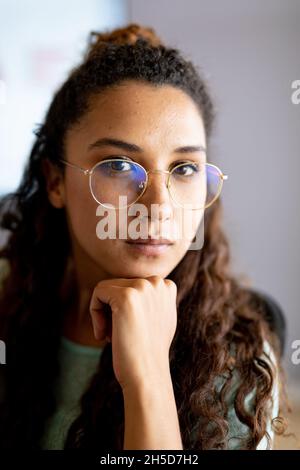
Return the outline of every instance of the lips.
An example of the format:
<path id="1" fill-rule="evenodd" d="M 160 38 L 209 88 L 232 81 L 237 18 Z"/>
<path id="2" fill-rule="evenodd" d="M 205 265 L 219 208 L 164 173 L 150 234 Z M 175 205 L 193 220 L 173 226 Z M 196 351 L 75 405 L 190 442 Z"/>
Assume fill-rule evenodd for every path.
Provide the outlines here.
<path id="1" fill-rule="evenodd" d="M 133 253 L 138 254 L 138 256 L 154 257 L 158 257 L 168 253 L 174 243 L 169 239 L 162 239 L 164 238 L 156 239 L 140 239 L 142 238 L 134 240 L 130 239 L 126 241 L 128 248 L 132 254 Z"/>

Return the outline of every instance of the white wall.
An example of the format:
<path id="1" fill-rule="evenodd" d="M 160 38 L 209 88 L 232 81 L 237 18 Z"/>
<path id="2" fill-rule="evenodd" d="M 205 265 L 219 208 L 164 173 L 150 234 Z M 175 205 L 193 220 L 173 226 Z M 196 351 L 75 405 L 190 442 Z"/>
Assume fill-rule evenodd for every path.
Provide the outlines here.
<path id="1" fill-rule="evenodd" d="M 33 131 L 37 123 L 41 122 L 55 90 L 64 79 L 68 71 L 79 61 L 87 43 L 88 33 L 92 30 L 101 30 L 119 25 L 127 19 L 127 3 L 122 0 L 56 0 L 42 2 L 37 0 L 0 0 L 0 194 L 15 188 L 18 183 L 34 137 Z"/>

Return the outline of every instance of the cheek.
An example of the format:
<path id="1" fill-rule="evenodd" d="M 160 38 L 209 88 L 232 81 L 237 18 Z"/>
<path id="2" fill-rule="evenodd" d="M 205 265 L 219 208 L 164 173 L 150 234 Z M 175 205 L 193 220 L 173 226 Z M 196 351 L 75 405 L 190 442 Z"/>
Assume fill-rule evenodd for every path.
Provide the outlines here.
<path id="1" fill-rule="evenodd" d="M 204 210 L 180 210 L 176 215 L 174 219 L 174 232 L 179 244 L 186 246 L 192 241 L 198 231 L 198 227 L 201 234 L 204 229 Z"/>
<path id="2" fill-rule="evenodd" d="M 96 215 L 97 204 L 90 192 L 87 179 L 83 176 L 82 180 L 74 179 L 75 180 L 66 179 L 66 209 L 71 229 L 78 239 L 82 240 L 87 239 L 91 239 L 91 237 L 96 237 L 96 224 L 97 220 Z"/>
<path id="3" fill-rule="evenodd" d="M 101 267 L 108 271 L 112 264 L 118 265 L 119 254 L 118 253 L 118 248 L 114 239 L 100 239 L 97 233 L 100 221 L 107 218 L 107 214 L 100 217 L 98 213 L 100 205 L 95 201 L 90 192 L 87 178 L 82 181 L 66 181 L 66 209 L 70 233 L 71 237 L 82 250 Z"/>

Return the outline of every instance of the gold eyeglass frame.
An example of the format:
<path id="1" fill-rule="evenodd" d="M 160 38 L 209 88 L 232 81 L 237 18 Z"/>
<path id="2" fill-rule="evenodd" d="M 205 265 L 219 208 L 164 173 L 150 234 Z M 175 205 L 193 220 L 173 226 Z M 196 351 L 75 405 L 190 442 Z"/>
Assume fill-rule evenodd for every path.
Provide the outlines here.
<path id="1" fill-rule="evenodd" d="M 138 166 L 145 172 L 146 176 L 146 181 L 142 192 L 135 201 L 128 205 L 116 208 L 117 210 L 122 209 L 128 208 L 138 201 L 145 192 L 148 186 L 148 175 L 150 172 L 155 173 L 161 173 L 168 174 L 167 184 L 166 185 L 170 196 L 173 201 L 178 205 L 182 207 L 186 206 L 177 202 L 172 195 L 170 188 L 170 177 L 174 170 L 180 166 L 184 166 L 195 163 L 197 166 L 196 162 L 189 161 L 180 163 L 173 167 L 171 171 L 167 170 L 162 170 L 156 169 L 147 171 L 143 166 L 136 162 L 122 158 L 115 158 L 113 159 L 105 159 L 98 162 L 90 169 L 86 169 L 79 166 L 68 161 L 63 159 L 59 159 L 59 161 L 73 168 L 78 169 L 84 173 L 84 175 L 89 175 L 89 185 L 90 191 L 92 195 L 96 202 L 106 208 L 112 208 L 111 206 L 107 206 L 99 201 L 98 201 L 93 192 L 91 181 L 92 181 L 92 176 L 95 169 L 98 165 L 112 161 L 124 161 L 128 163 L 133 163 Z M 220 186 L 216 195 L 212 201 L 207 205 L 203 207 L 189 210 L 197 210 L 206 209 L 212 205 L 216 201 L 220 194 L 222 190 L 223 185 L 223 181 L 228 179 L 228 175 L 222 173 L 219 167 L 213 164 L 206 162 L 203 163 L 206 165 L 215 168 L 218 172 L 220 176 Z"/>

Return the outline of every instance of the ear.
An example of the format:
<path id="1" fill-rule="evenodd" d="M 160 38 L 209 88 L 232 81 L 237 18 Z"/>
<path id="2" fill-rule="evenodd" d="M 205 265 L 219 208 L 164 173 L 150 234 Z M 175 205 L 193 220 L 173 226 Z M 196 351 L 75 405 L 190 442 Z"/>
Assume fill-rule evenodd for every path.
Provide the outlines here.
<path id="1" fill-rule="evenodd" d="M 43 175 L 44 175 L 48 197 L 51 204 L 56 208 L 60 208 L 64 207 L 65 203 L 65 196 L 63 175 L 61 171 L 51 162 L 47 158 L 41 161 Z"/>

